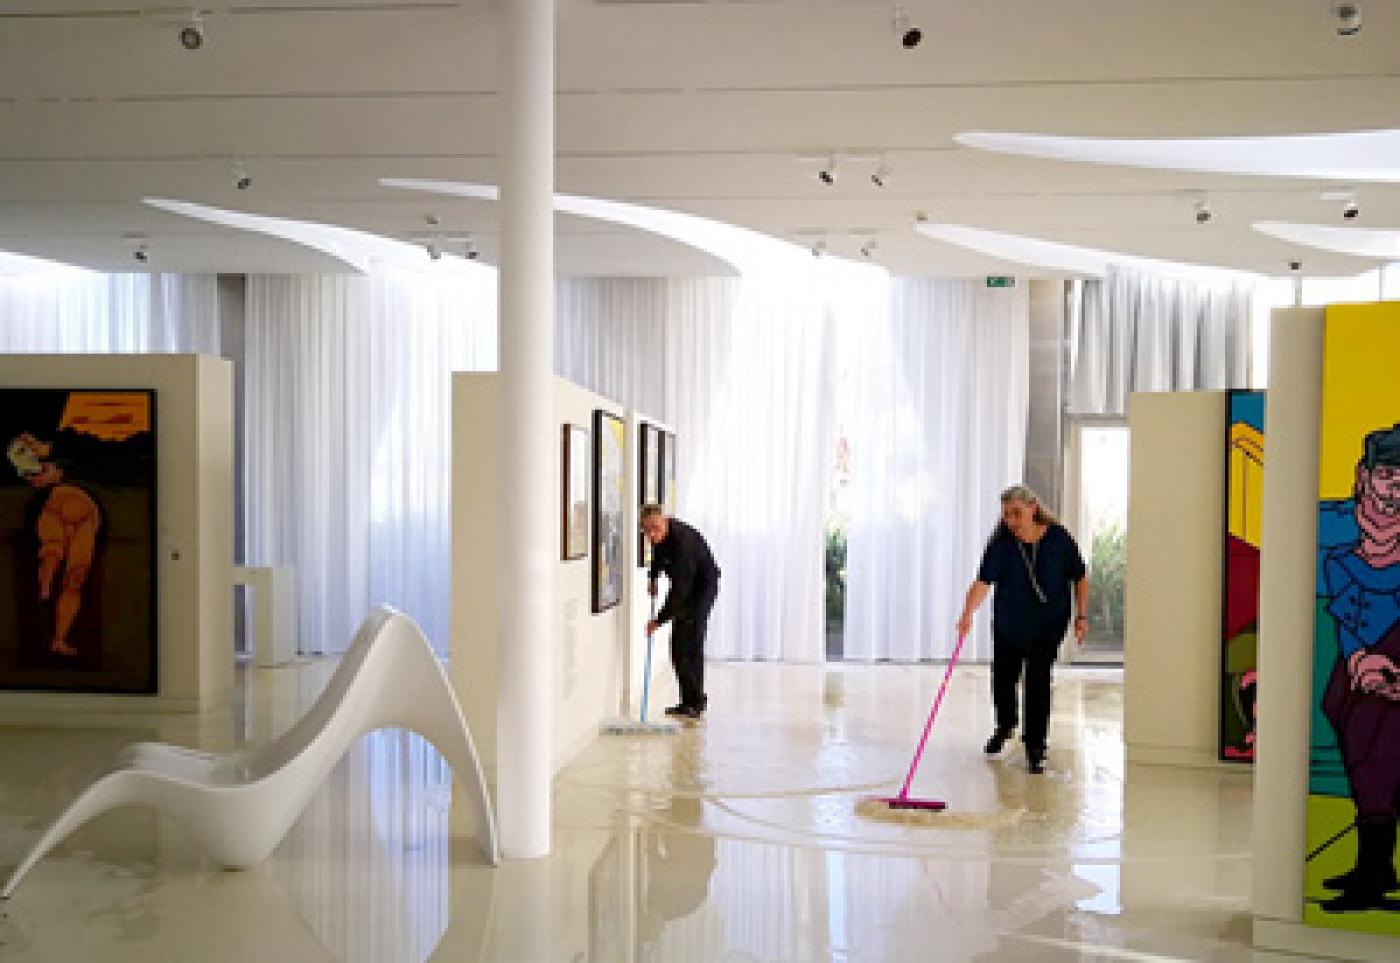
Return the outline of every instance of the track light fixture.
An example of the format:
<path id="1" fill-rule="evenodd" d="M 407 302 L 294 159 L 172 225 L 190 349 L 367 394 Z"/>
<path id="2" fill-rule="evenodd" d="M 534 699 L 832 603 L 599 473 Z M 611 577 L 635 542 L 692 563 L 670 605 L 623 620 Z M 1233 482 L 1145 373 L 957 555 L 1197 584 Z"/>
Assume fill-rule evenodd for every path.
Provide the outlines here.
<path id="1" fill-rule="evenodd" d="M 858 249 L 861 256 L 866 259 L 872 259 L 879 246 L 877 237 L 872 236 L 864 239 Z"/>
<path id="2" fill-rule="evenodd" d="M 130 256 L 139 264 L 146 264 L 150 257 L 148 244 L 143 240 L 138 241 Z"/>
<path id="3" fill-rule="evenodd" d="M 1332 4 L 1332 13 L 1335 20 L 1335 29 L 1338 36 L 1345 37 L 1354 36 L 1360 32 L 1362 27 L 1362 15 L 1359 3 L 1340 2 Z"/>
<path id="4" fill-rule="evenodd" d="M 202 12 L 198 10 L 191 11 L 189 22 L 181 28 L 178 35 L 181 46 L 186 50 L 193 51 L 201 49 L 205 42 L 205 35 Z"/>
<path id="5" fill-rule="evenodd" d="M 884 189 L 893 173 L 886 162 L 881 160 L 877 165 L 874 171 L 870 176 L 871 182 L 878 188 Z"/>
<path id="6" fill-rule="evenodd" d="M 833 154 L 819 170 L 817 176 L 819 182 L 828 187 L 834 186 L 836 179 L 836 175 L 837 159 Z"/>
<path id="7" fill-rule="evenodd" d="M 896 3 L 894 7 L 893 22 L 893 30 L 900 39 L 901 45 L 904 49 L 909 50 L 916 48 L 921 42 L 923 38 L 922 30 L 912 24 L 901 4 Z"/>

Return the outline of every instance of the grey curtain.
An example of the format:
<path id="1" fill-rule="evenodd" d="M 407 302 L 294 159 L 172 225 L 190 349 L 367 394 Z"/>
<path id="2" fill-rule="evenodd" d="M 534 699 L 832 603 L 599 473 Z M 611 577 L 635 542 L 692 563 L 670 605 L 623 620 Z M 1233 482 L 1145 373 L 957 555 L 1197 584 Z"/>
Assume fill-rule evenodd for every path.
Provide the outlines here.
<path id="1" fill-rule="evenodd" d="M 1128 397 L 1132 392 L 1202 390 L 1249 387 L 1250 324 L 1254 285 L 1243 280 L 1203 280 L 1152 275 L 1111 265 L 1104 280 L 1072 281 L 1067 292 L 1072 371 L 1069 404 L 1070 414 L 1097 415 L 1125 415 Z"/>

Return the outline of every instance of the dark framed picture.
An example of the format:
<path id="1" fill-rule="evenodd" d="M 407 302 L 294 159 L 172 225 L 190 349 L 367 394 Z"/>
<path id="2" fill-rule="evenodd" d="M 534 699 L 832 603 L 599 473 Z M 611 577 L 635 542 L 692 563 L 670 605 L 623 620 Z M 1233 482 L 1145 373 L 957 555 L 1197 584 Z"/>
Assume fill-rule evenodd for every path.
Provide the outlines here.
<path id="1" fill-rule="evenodd" d="M 661 435 L 661 454 L 659 470 L 659 501 L 668 516 L 675 516 L 677 508 L 677 477 L 676 473 L 677 455 L 677 439 L 674 433 L 667 432 Z"/>
<path id="2" fill-rule="evenodd" d="M 661 443 L 662 433 L 656 427 L 645 422 L 639 422 L 639 433 L 638 508 L 660 501 L 661 456 Z M 638 533 L 638 563 L 641 568 L 649 567 L 651 562 L 651 546 L 643 534 Z"/>
<path id="3" fill-rule="evenodd" d="M 156 536 L 157 427 L 154 389 L 0 389 L 0 438 L 8 452 L 0 477 L 0 689 L 147 694 L 157 692 L 157 567 Z"/>
<path id="4" fill-rule="evenodd" d="M 602 410 L 595 410 L 593 418 L 593 492 L 592 589 L 593 613 L 601 613 L 619 604 L 623 595 L 624 529 L 626 486 L 626 425 L 622 419 Z"/>
<path id="5" fill-rule="evenodd" d="M 562 505 L 561 558 L 566 561 L 582 559 L 588 554 L 589 518 L 588 485 L 589 481 L 588 430 L 582 427 L 565 424 L 562 431 Z"/>

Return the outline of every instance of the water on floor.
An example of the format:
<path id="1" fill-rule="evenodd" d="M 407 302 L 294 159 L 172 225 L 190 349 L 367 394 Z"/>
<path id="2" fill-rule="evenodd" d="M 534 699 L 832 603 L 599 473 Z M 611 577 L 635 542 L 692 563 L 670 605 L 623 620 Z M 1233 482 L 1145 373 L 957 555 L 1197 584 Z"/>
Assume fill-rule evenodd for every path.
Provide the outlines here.
<path id="1" fill-rule="evenodd" d="M 0 912 L 0 960 L 69 961 L 561 961 L 565 963 L 641 963 L 645 961 L 1248 960 L 1251 789 L 1247 773 L 1123 765 L 1121 675 L 1109 669 L 1065 669 L 1057 675 L 1048 772 L 1030 776 L 1018 743 L 990 761 L 980 751 L 991 724 L 986 670 L 959 669 L 910 795 L 946 800 L 949 809 L 937 819 L 892 820 L 861 815 L 861 800 L 898 790 L 941 671 L 937 667 L 712 665 L 710 716 L 676 737 L 601 737 L 559 775 L 555 790 L 556 837 L 551 858 L 484 867 L 453 801 L 449 774 L 439 756 L 417 736 L 390 730 L 365 737 L 348 755 L 272 859 L 250 872 L 223 872 L 195 850 L 173 825 L 145 810 L 124 810 L 97 819 L 39 865 Z M 236 714 L 118 729 L 0 729 L 0 867 L 12 866 L 49 817 L 128 741 L 156 738 L 218 750 L 276 734 L 313 700 L 329 671 L 315 664 L 247 672 Z"/>

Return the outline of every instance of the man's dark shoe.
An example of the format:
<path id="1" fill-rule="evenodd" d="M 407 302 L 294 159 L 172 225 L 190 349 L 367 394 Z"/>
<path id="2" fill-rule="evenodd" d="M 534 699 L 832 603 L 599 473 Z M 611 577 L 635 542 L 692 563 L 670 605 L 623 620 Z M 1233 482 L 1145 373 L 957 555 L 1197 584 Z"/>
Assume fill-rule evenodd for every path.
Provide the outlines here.
<path id="1" fill-rule="evenodd" d="M 681 704 L 678 704 L 673 706 L 669 707 L 664 710 L 665 714 L 669 716 L 678 716 L 685 715 L 689 708 Z"/>
<path id="2" fill-rule="evenodd" d="M 683 709 L 679 714 L 683 718 L 694 720 L 702 719 L 704 711 L 703 707 L 690 706 Z"/>
<path id="3" fill-rule="evenodd" d="M 1028 772 L 1032 775 L 1039 775 L 1044 773 L 1045 754 L 1044 750 L 1035 750 L 1027 749 Z"/>
<path id="4" fill-rule="evenodd" d="M 995 755 L 1000 753 L 1008 739 L 1011 737 L 1013 730 L 1006 728 L 997 728 L 984 746 L 984 752 L 988 755 Z"/>

